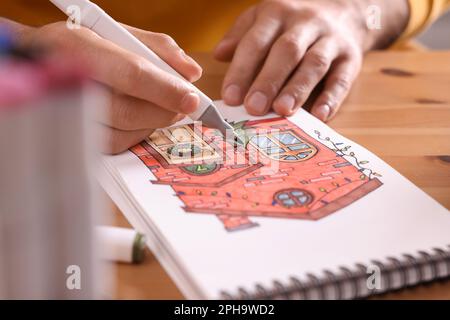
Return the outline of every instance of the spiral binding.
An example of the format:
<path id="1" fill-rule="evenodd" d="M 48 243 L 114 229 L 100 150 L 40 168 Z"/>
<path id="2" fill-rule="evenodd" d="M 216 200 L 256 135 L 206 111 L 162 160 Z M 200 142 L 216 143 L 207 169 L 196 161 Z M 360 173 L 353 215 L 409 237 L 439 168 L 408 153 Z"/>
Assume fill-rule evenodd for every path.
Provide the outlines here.
<path id="1" fill-rule="evenodd" d="M 238 288 L 236 294 L 224 291 L 220 295 L 222 299 L 230 300 L 289 299 L 349 299 L 364 298 L 368 296 L 413 286 L 417 284 L 450 277 L 450 244 L 445 248 L 433 248 L 430 252 L 418 251 L 415 255 L 403 254 L 401 259 L 387 257 L 384 262 L 373 260 L 370 264 L 378 266 L 381 276 L 381 289 L 369 289 L 367 285 L 367 275 L 368 266 L 363 264 L 356 264 L 352 270 L 341 266 L 338 271 L 324 270 L 321 276 L 306 274 L 306 280 L 302 281 L 296 277 L 290 277 L 287 285 L 275 280 L 271 288 L 265 287 L 261 284 L 257 284 L 251 291 L 242 287 Z"/>

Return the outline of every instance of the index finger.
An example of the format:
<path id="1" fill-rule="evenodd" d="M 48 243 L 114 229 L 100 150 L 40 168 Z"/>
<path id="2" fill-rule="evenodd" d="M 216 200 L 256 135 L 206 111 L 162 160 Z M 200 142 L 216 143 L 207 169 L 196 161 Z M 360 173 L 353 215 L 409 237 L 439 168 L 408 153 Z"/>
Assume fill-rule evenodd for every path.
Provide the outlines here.
<path id="1" fill-rule="evenodd" d="M 87 63 L 94 79 L 111 87 L 125 94 L 151 102 L 166 109 L 174 112 L 188 114 L 195 111 L 199 102 L 199 97 L 195 92 L 193 86 L 185 80 L 179 78 L 160 69 L 147 60 L 118 46 L 111 42 L 100 37 L 86 28 L 77 30 L 72 30 L 69 39 L 65 40 L 69 45 L 72 52 L 77 54 L 81 60 Z"/>

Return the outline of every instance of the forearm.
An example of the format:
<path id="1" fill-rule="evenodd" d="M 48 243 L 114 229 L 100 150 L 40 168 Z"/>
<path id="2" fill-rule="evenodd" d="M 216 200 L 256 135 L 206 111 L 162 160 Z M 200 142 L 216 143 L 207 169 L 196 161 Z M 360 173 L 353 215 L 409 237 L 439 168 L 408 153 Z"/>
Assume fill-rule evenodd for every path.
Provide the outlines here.
<path id="1" fill-rule="evenodd" d="M 362 47 L 364 51 L 366 51 L 385 48 L 392 44 L 404 31 L 408 23 L 410 11 L 408 1 L 406 0 L 351 0 L 358 15 L 361 19 L 359 23 L 362 31 Z M 380 24 L 378 29 L 375 25 L 368 25 L 368 21 L 376 22 L 377 18 L 370 14 L 377 15 L 377 10 L 380 15 Z M 374 8 L 375 10 L 369 10 L 369 8 Z M 347 2 L 350 0 L 342 0 Z"/>

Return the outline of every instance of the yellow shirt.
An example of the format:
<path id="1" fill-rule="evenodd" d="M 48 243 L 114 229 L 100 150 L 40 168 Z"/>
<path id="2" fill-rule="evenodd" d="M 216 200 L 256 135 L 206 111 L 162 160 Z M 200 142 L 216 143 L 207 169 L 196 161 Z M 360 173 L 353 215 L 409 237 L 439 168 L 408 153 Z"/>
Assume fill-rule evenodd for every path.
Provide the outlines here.
<path id="1" fill-rule="evenodd" d="M 143 29 L 168 34 L 174 38 L 181 47 L 187 51 L 209 51 L 214 47 L 239 15 L 247 8 L 261 0 L 91 0 L 101 7 L 116 20 Z M 0 0 L 0 16 L 22 23 L 37 26 L 60 20 L 67 19 L 49 0 Z"/>
<path id="2" fill-rule="evenodd" d="M 127 0 L 92 0 L 102 7 L 117 20 L 143 29 L 166 33 L 170 35 L 187 51 L 206 51 L 211 50 L 233 23 L 240 13 L 250 6 L 259 2 L 259 0 Z M 1 0 L 0 15 L 27 24 L 40 25 L 54 21 L 64 19 L 63 15 L 46 0 Z M 410 21 L 400 40 L 408 39 L 412 37 L 429 24 L 441 13 L 450 6 L 450 0 L 410 0 Z"/>

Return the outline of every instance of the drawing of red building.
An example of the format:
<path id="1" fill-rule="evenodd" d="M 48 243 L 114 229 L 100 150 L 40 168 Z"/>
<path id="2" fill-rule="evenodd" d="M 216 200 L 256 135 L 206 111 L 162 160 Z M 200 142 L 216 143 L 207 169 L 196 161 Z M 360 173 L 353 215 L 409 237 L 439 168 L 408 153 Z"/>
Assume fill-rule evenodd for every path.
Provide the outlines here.
<path id="1" fill-rule="evenodd" d="M 357 167 L 351 163 L 341 154 L 308 135 L 284 117 L 242 122 L 239 127 L 247 133 L 248 140 L 245 146 L 233 147 L 212 129 L 198 129 L 191 125 L 159 130 L 154 133 L 146 141 L 130 149 L 149 168 L 155 177 L 153 184 L 170 185 L 184 204 L 184 210 L 189 213 L 214 214 L 220 219 L 228 232 L 257 226 L 249 217 L 265 217 L 318 220 L 348 205 L 382 185 L 380 180 L 367 173 L 365 168 Z"/>

